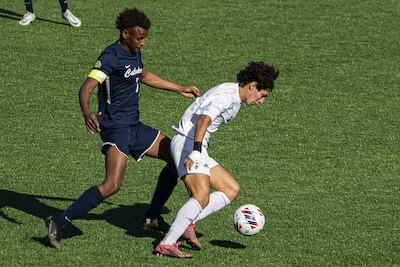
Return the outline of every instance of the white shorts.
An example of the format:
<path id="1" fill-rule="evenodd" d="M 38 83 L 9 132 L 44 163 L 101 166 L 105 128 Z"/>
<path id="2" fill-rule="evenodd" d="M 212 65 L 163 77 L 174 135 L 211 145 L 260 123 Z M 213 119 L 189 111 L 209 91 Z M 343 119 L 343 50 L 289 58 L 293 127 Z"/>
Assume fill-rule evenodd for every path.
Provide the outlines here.
<path id="1" fill-rule="evenodd" d="M 186 170 L 183 164 L 184 161 L 189 155 L 193 150 L 194 141 L 180 134 L 176 134 L 171 141 L 170 148 L 172 157 L 174 161 L 179 177 L 181 178 L 187 174 L 194 173 L 198 173 L 205 174 L 210 176 L 210 169 L 220 164 L 208 155 L 206 146 L 202 146 L 202 157 L 200 165 L 196 170 L 194 163 L 189 171 Z"/>

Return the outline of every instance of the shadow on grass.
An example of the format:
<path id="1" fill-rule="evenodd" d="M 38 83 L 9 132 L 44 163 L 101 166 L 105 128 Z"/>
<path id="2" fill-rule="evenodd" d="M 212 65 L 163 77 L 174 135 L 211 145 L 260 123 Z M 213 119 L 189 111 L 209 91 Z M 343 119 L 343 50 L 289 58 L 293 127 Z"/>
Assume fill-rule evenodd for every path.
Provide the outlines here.
<path id="1" fill-rule="evenodd" d="M 107 210 L 102 214 L 94 215 L 96 214 L 85 214 L 78 219 L 91 220 L 104 220 L 113 225 L 120 228 L 126 230 L 126 234 L 131 236 L 138 237 L 149 237 L 158 238 L 163 235 L 159 231 L 145 230 L 141 227 L 141 221 L 142 217 L 146 212 L 150 204 L 138 203 L 134 204 L 129 206 L 125 205 L 120 205 L 116 208 Z M 163 207 L 160 214 L 166 214 L 171 211 L 167 208 Z"/>
<path id="2" fill-rule="evenodd" d="M 3 18 L 15 20 L 20 21 L 22 18 L 25 13 L 23 14 L 16 13 L 8 10 L 2 9 L 0 7 L 0 17 Z M 70 26 L 70 24 L 66 22 L 61 22 L 44 19 L 38 17 L 37 16 L 35 20 L 37 20 L 51 23 L 58 24 L 68 26 Z"/>
<path id="3" fill-rule="evenodd" d="M 152 230 L 148 231 L 141 228 L 141 219 L 147 210 L 149 205 L 141 203 L 137 203 L 131 206 L 120 205 L 119 207 L 105 211 L 103 214 L 94 214 L 88 213 L 76 219 L 77 220 L 104 220 L 113 225 L 126 230 L 126 234 L 137 237 L 152 237 L 156 239 L 157 243 L 162 239 L 164 235 L 157 231 Z M 68 201 L 72 202 L 76 199 L 53 197 L 49 197 L 37 195 L 23 194 L 6 190 L 0 190 L 0 209 L 4 207 L 10 207 L 31 215 L 35 216 L 43 220 L 43 228 L 47 230 L 44 222 L 48 215 L 63 213 L 63 210 L 52 207 L 41 202 L 40 199 L 63 201 Z M 69 238 L 83 234 L 83 232 L 77 228 L 72 223 L 66 227 L 63 234 L 63 239 Z M 17 224 L 23 224 L 16 218 L 12 218 L 10 217 L 0 210 L 0 216 L 10 222 Z M 45 237 L 32 237 L 31 239 L 46 246 L 50 246 L 46 235 Z M 163 208 L 161 213 L 165 214 L 170 212 L 168 208 Z M 103 200 L 102 204 L 113 204 Z"/>
<path id="4" fill-rule="evenodd" d="M 75 199 L 66 198 L 50 197 L 46 197 L 38 195 L 23 194 L 10 191 L 6 190 L 0 190 L 0 209 L 6 206 L 11 207 L 17 209 L 26 213 L 37 217 L 43 220 L 43 225 L 45 228 L 45 224 L 44 220 L 50 215 L 60 213 L 62 212 L 62 210 L 49 206 L 39 201 L 39 199 L 57 200 L 68 201 L 74 201 Z M 82 231 L 72 225 L 69 230 L 65 232 L 64 238 L 69 238 L 78 235 L 82 235 Z M 4 213 L 0 210 L 0 216 L 9 221 L 18 224 L 23 224 L 16 218 L 11 218 Z M 40 242 L 40 239 L 38 240 L 34 238 L 35 240 Z"/>
<path id="5" fill-rule="evenodd" d="M 94 220 L 104 220 L 112 225 L 126 230 L 126 234 L 132 236 L 140 238 L 143 237 L 150 237 L 155 239 L 156 246 L 164 236 L 163 234 L 157 231 L 151 230 L 144 230 L 141 226 L 141 219 L 147 210 L 149 205 L 147 204 L 137 203 L 131 206 L 121 205 L 117 208 L 107 210 L 102 214 L 95 214 L 89 213 L 85 214 L 80 217 L 75 219 L 74 221 L 81 220 L 91 221 Z M 81 235 L 83 234 L 81 230 L 77 229 L 72 223 L 66 227 L 63 234 L 63 239 Z M 31 239 L 42 244 L 45 246 L 51 246 L 48 240 L 47 236 L 43 237 L 34 237 Z M 170 211 L 163 208 L 162 213 L 166 213 Z M 57 212 L 60 213 L 61 211 Z"/>
<path id="6" fill-rule="evenodd" d="M 211 244 L 216 246 L 228 248 L 241 249 L 243 249 L 247 247 L 239 243 L 229 241 L 219 240 L 213 240 L 209 242 L 211 243 Z"/>
<path id="7" fill-rule="evenodd" d="M 140 238 L 145 237 L 149 237 L 154 238 L 153 246 L 156 247 L 165 235 L 163 233 L 153 230 L 144 230 L 141 226 L 141 220 L 148 208 L 150 204 L 138 203 L 129 206 L 121 205 L 116 208 L 107 210 L 102 214 L 87 213 L 74 220 L 104 220 L 115 226 L 126 230 L 126 234 L 132 236 Z M 35 216 L 43 220 L 43 231 L 48 232 L 44 221 L 49 215 L 62 213 L 62 210 L 55 208 L 41 202 L 40 199 L 50 200 L 65 201 L 73 202 L 76 199 L 53 197 L 49 197 L 37 195 L 23 194 L 6 190 L 0 190 L 0 209 L 4 207 L 10 207 L 31 215 Z M 84 233 L 72 223 L 65 228 L 63 235 L 63 239 L 70 238 Z M 215 240 L 209 242 L 213 245 L 228 248 L 245 248 L 245 246 L 231 241 Z M 45 246 L 50 246 L 46 233 L 45 237 L 31 237 L 31 239 Z M 16 218 L 11 218 L 0 210 L 0 216 L 12 223 L 19 224 L 23 224 Z M 164 206 L 160 213 L 166 214 L 171 211 Z M 103 200 L 102 204 L 113 204 Z M 197 233 L 198 239 L 204 235 Z"/>

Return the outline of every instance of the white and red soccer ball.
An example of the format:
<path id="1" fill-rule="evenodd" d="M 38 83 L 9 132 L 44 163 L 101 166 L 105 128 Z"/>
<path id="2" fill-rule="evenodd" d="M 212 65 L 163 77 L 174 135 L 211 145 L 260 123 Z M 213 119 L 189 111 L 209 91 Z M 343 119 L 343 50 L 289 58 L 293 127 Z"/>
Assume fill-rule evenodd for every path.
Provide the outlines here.
<path id="1" fill-rule="evenodd" d="M 252 204 L 247 204 L 238 208 L 235 212 L 233 218 L 233 223 L 236 230 L 240 233 L 247 236 L 251 236 L 256 234 L 260 232 L 263 228 L 265 223 L 265 218 L 263 213 L 260 208 Z"/>

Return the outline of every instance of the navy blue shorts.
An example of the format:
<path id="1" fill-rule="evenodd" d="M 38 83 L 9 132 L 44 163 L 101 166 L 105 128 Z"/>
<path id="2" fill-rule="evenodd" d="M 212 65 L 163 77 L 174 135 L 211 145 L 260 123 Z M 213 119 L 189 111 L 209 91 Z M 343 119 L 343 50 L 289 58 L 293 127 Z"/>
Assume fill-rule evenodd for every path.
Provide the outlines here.
<path id="1" fill-rule="evenodd" d="M 104 155 L 109 147 L 113 146 L 117 148 L 117 149 L 127 157 L 130 155 L 134 157 L 138 161 L 140 161 L 147 151 L 152 147 L 154 143 L 157 139 L 160 133 L 158 130 L 139 122 L 135 125 L 118 128 L 102 128 L 100 134 L 103 141 L 104 142 L 101 147 L 101 151 Z"/>

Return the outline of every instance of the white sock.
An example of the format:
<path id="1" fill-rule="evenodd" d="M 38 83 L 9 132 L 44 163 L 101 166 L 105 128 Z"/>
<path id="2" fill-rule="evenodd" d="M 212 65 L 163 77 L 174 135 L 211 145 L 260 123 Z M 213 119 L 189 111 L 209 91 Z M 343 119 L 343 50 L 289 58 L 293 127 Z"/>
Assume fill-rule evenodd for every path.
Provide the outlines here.
<path id="1" fill-rule="evenodd" d="M 209 200 L 209 204 L 204 208 L 193 222 L 194 223 L 195 223 L 200 220 L 217 211 L 230 204 L 231 202 L 227 196 L 222 192 L 218 191 L 216 191 L 211 194 L 210 195 Z"/>
<path id="2" fill-rule="evenodd" d="M 194 220 L 199 214 L 202 210 L 201 206 L 196 199 L 190 198 L 186 204 L 184 204 L 178 212 L 174 221 L 169 230 L 167 234 L 164 238 L 160 243 L 162 245 L 171 245 L 177 242 L 177 241 L 183 234 L 186 229 Z"/>

